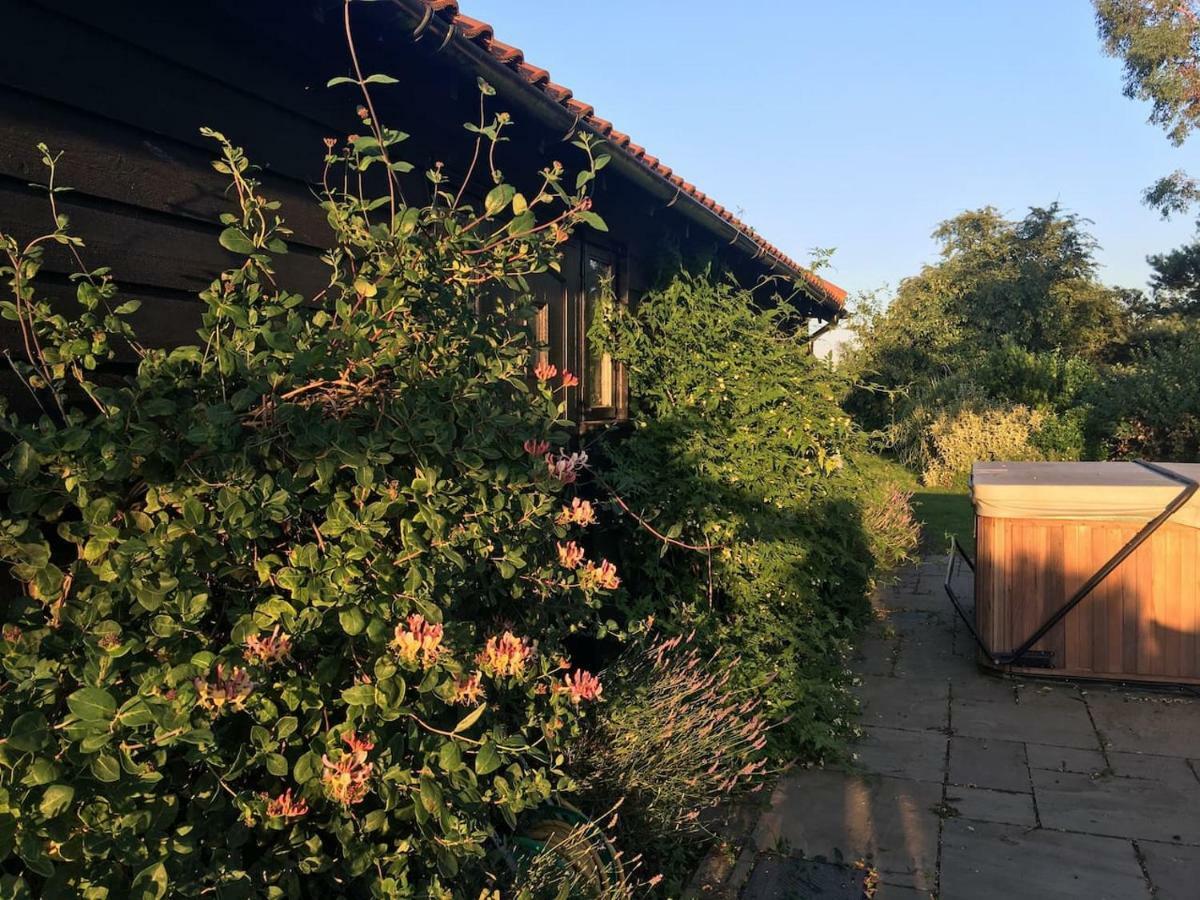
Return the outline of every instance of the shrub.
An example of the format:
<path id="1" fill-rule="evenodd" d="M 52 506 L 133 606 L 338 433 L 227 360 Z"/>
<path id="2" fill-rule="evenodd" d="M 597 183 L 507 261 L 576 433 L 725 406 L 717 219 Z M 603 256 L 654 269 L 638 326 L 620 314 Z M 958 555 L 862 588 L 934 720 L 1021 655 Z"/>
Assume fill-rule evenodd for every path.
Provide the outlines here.
<path id="1" fill-rule="evenodd" d="M 1086 426 L 1091 453 L 1122 458 L 1140 457 L 1159 460 L 1194 461 L 1200 458 L 1200 385 L 1195 374 L 1200 370 L 1200 328 L 1192 326 L 1173 334 L 1165 335 L 1137 356 L 1131 364 L 1115 368 L 1109 379 L 1090 394 L 1091 409 Z"/>
<path id="2" fill-rule="evenodd" d="M 701 653 L 694 636 L 668 638 L 647 636 L 633 644 L 605 673 L 607 701 L 569 752 L 570 765 L 581 781 L 583 793 L 593 808 L 622 804 L 618 830 L 624 846 L 640 848 L 652 862 L 655 873 L 664 873 L 666 896 L 678 896 L 706 841 L 719 807 L 761 786 L 766 770 L 766 728 L 758 691 L 735 690 L 733 683 L 740 661 L 737 657 L 720 659 Z"/>
<path id="3" fill-rule="evenodd" d="M 755 308 L 747 291 L 702 275 L 682 275 L 613 324 L 612 341 L 629 374 L 635 428 L 610 454 L 602 475 L 626 508 L 658 533 L 641 528 L 622 547 L 622 565 L 637 600 L 635 615 L 657 614 L 664 624 L 684 632 L 694 628 L 707 649 L 735 650 L 741 658 L 735 677 L 737 685 L 763 688 L 767 717 L 788 724 L 771 733 L 775 751 L 820 756 L 835 752 L 848 728 L 850 703 L 840 662 L 855 622 L 866 613 L 865 596 L 873 569 L 848 454 L 861 448 L 861 439 L 840 407 L 827 369 L 813 358 L 789 324 L 783 303 L 772 312 Z"/>
<path id="4" fill-rule="evenodd" d="M 0 464 L 0 554 L 16 584 L 4 597 L 0 715 L 0 852 L 5 896 L 478 896 L 490 842 L 553 794 L 573 787 L 560 761 L 600 683 L 568 663 L 567 636 L 595 633 L 599 607 L 617 581 L 613 569 L 561 554 L 572 529 L 559 515 L 582 458 L 560 455 L 562 405 L 553 383 L 530 384 L 525 276 L 556 265 L 556 246 L 580 220 L 595 221 L 584 195 L 563 189 L 558 165 L 541 173 L 541 190 L 525 199 L 498 174 L 481 210 L 461 204 L 438 168 L 429 172 L 430 205 L 406 205 L 393 180 L 408 167 L 395 156 L 400 136 L 361 111 L 367 134 L 328 154 L 329 167 L 385 177 L 390 191 L 379 199 L 327 185 L 322 203 L 337 239 L 327 252 L 330 283 L 317 297 L 302 297 L 276 284 L 273 259 L 286 252 L 286 229 L 259 191 L 246 158 L 214 131 L 238 206 L 224 217 L 220 242 L 237 260 L 204 291 L 200 342 L 168 351 L 142 350 L 135 375 L 93 374 L 131 334 L 117 290 L 103 270 L 78 275 L 79 316 L 56 314 L 36 292 L 34 279 L 51 242 L 86 252 L 52 204 L 53 233 L 25 245 L 3 237 L 12 299 L 1 307 L 27 338 L 30 355 L 18 369 L 45 413 L 4 418 L 8 447 Z M 602 162 L 582 137 L 583 186 Z M 507 116 L 477 128 L 481 140 L 498 140 Z"/>
<path id="5" fill-rule="evenodd" d="M 760 701 L 756 694 L 736 691 L 731 683 L 740 660 L 734 656 L 723 662 L 703 655 L 690 639 L 680 636 L 633 648 L 606 674 L 615 687 L 590 730 L 590 736 L 572 749 L 582 780 L 610 801 L 627 798 L 626 818 L 633 815 L 649 834 L 703 832 L 702 814 L 759 783 L 765 768 L 766 723 L 759 713 Z"/>
<path id="6" fill-rule="evenodd" d="M 947 486 L 962 484 L 975 461 L 1036 459 L 1041 455 L 1032 440 L 1046 419 L 1046 413 L 1021 405 L 1005 406 L 985 401 L 965 399 L 947 407 L 918 407 L 904 420 L 893 425 L 889 437 L 904 462 L 920 474 L 923 483 L 930 486 Z"/>
<path id="7" fill-rule="evenodd" d="M 880 568 L 884 570 L 893 570 L 911 559 L 920 542 L 921 526 L 915 515 L 912 503 L 914 492 L 893 480 L 886 480 L 865 491 L 863 525 L 873 547 L 873 554 Z"/>

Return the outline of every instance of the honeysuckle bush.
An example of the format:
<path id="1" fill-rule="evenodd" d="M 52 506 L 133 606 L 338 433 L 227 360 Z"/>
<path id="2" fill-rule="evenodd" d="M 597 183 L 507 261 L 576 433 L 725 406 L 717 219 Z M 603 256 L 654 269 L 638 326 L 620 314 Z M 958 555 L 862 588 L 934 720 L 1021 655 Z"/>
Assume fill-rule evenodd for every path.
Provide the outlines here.
<path id="1" fill-rule="evenodd" d="M 621 563 L 636 614 L 658 614 L 664 626 L 695 631 L 703 645 L 740 657 L 733 684 L 762 692 L 765 714 L 778 726 L 769 733 L 773 753 L 819 758 L 836 753 L 854 729 L 844 658 L 856 626 L 868 613 L 866 598 L 879 561 L 891 534 L 869 535 L 861 524 L 867 495 L 887 488 L 859 470 L 866 442 L 839 405 L 840 388 L 830 370 L 812 356 L 784 301 L 772 309 L 759 308 L 747 290 L 706 274 L 683 274 L 612 322 L 607 337 L 629 373 L 633 428 L 606 456 L 601 478 L 633 515 L 650 527 L 634 527 Z"/>
<path id="2" fill-rule="evenodd" d="M 233 202 L 219 238 L 232 263 L 202 292 L 203 323 L 195 343 L 169 350 L 143 349 L 128 318 L 135 310 L 104 269 L 82 268 L 87 249 L 56 206 L 55 157 L 46 152 L 51 184 L 46 235 L 26 242 L 0 236 L 9 295 L 0 308 L 18 327 L 27 351 L 15 364 L 35 412 L 6 411 L 0 474 L 0 555 L 8 576 L 0 606 L 0 893 L 7 897 L 317 896 L 476 897 L 499 867 L 492 853 L 527 812 L 574 785 L 562 757 L 603 688 L 596 675 L 571 665 L 569 639 L 614 632 L 601 608 L 620 580 L 611 562 L 587 558 L 574 541 L 595 520 L 590 506 L 571 497 L 584 457 L 564 451 L 563 377 L 531 379 L 526 277 L 557 266 L 557 248 L 580 223 L 604 227 L 587 200 L 588 183 L 605 161 L 586 136 L 576 141 L 578 177 L 556 163 L 539 173 L 536 192 L 523 194 L 497 171 L 479 208 L 436 167 L 415 187 L 399 154 L 404 136 L 374 121 L 367 85 L 387 80 L 361 76 L 363 133 L 340 146 L 329 139 L 323 206 L 334 238 L 325 254 L 329 284 L 309 297 L 289 290 L 275 273 L 289 234 L 242 152 L 211 130 Z M 78 258 L 77 312 L 61 313 L 43 298 L 36 279 L 50 247 L 64 248 Z M 494 145 L 511 122 L 503 113 L 471 127 L 481 145 Z M 136 371 L 105 368 L 125 348 L 137 353 Z M 381 186 L 379 197 L 359 194 L 360 175 Z"/>

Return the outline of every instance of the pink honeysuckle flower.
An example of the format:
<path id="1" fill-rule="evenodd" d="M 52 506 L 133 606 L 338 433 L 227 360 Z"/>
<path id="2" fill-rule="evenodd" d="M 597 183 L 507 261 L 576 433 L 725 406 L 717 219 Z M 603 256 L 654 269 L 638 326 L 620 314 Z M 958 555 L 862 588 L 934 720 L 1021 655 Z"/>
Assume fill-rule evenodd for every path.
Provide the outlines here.
<path id="1" fill-rule="evenodd" d="M 561 384 L 563 388 L 577 387 L 580 383 L 578 376 L 568 371 L 564 370 L 561 377 Z"/>
<path id="2" fill-rule="evenodd" d="M 557 545 L 558 556 L 560 564 L 565 568 L 572 570 L 578 568 L 582 561 L 584 556 L 584 551 L 573 540 L 564 544 L 560 542 Z"/>
<path id="3" fill-rule="evenodd" d="M 533 658 L 534 650 L 524 639 L 514 635 L 509 630 L 502 635 L 489 638 L 477 659 L 482 670 L 494 677 L 519 677 L 525 674 L 527 663 Z"/>
<path id="4" fill-rule="evenodd" d="M 523 445 L 525 452 L 534 457 L 544 457 L 549 449 L 550 445 L 548 441 L 530 438 L 525 441 Z"/>
<path id="5" fill-rule="evenodd" d="M 373 763 L 367 761 L 367 755 L 374 747 L 373 743 L 356 735 L 353 730 L 342 735 L 343 740 L 347 745 L 348 749 L 340 754 L 336 760 L 331 760 L 328 755 L 323 755 L 322 760 L 324 771 L 322 777 L 326 790 L 333 799 L 347 807 L 360 802 L 365 798 L 368 788 L 368 782 L 373 770 Z"/>
<path id="6" fill-rule="evenodd" d="M 290 788 L 283 793 L 274 798 L 268 798 L 266 809 L 266 816 L 273 818 L 298 818 L 308 814 L 308 804 L 303 798 L 295 799 Z"/>
<path id="7" fill-rule="evenodd" d="M 396 626 L 392 644 L 402 661 L 414 665 L 420 662 L 423 668 L 429 669 L 437 660 L 442 651 L 443 628 L 441 624 L 429 623 L 421 614 L 413 614 L 407 617 L 406 623 Z"/>
<path id="8" fill-rule="evenodd" d="M 257 635 L 252 635 L 246 639 L 244 653 L 245 658 L 251 662 L 267 665 L 280 661 L 288 655 L 291 649 L 291 641 L 290 636 L 280 631 L 280 627 L 276 626 L 270 635 L 264 638 Z"/>
<path id="9" fill-rule="evenodd" d="M 564 484 L 572 484 L 577 480 L 579 471 L 586 467 L 588 460 L 586 452 L 580 451 L 569 455 L 563 454 L 556 457 L 552 454 L 546 454 L 545 459 L 549 475 Z"/>
<path id="10" fill-rule="evenodd" d="M 620 584 L 620 580 L 617 576 L 616 566 L 604 559 L 599 566 L 589 561 L 579 576 L 579 581 L 582 588 L 589 589 L 616 590 Z"/>
<path id="11" fill-rule="evenodd" d="M 481 681 L 481 673 L 477 671 L 469 675 L 464 675 L 455 681 L 451 703 L 461 705 L 474 705 L 485 696 Z"/>
<path id="12" fill-rule="evenodd" d="M 602 691 L 602 685 L 598 678 L 585 670 L 579 669 L 564 677 L 562 690 L 568 692 L 573 703 L 577 704 L 583 701 L 594 701 L 600 698 Z"/>
<path id="13" fill-rule="evenodd" d="M 534 373 L 539 382 L 546 382 L 555 377 L 558 371 L 556 366 L 544 360 L 538 362 L 534 369 Z"/>
<path id="14" fill-rule="evenodd" d="M 562 526 L 574 524 L 584 527 L 595 524 L 596 518 L 591 502 L 575 497 L 570 506 L 565 506 L 555 519 L 556 524 Z"/>
<path id="15" fill-rule="evenodd" d="M 220 712 L 227 706 L 236 710 L 243 709 L 255 686 L 244 668 L 234 666 L 227 674 L 223 664 L 218 662 L 215 673 L 215 680 L 211 682 L 198 677 L 193 680 L 200 705 L 213 711 Z"/>

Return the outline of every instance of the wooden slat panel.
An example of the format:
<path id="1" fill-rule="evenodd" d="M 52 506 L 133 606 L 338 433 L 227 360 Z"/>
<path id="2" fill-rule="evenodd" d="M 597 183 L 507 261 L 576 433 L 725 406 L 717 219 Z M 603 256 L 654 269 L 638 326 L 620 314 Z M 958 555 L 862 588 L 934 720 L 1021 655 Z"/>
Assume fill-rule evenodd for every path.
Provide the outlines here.
<path id="1" fill-rule="evenodd" d="M 1078 605 L 1065 619 L 1066 644 L 1064 654 L 1064 665 L 1068 668 L 1090 671 L 1093 667 L 1092 632 L 1095 607 L 1100 598 L 1094 594 Z M 1063 566 L 1064 578 L 1063 599 L 1074 594 L 1092 574 L 1089 532 L 1086 526 L 1072 522 L 1064 527 Z"/>
<path id="2" fill-rule="evenodd" d="M 1065 580 L 1065 528 L 1060 522 L 1048 523 L 1044 531 L 1043 553 L 1041 572 L 1042 595 L 1044 599 L 1041 615 L 1036 627 L 1040 626 L 1060 610 L 1067 598 L 1064 588 Z M 1052 653 L 1055 668 L 1065 668 L 1066 634 L 1066 624 L 1064 619 L 1051 629 L 1042 643 L 1043 648 Z"/>
<path id="3" fill-rule="evenodd" d="M 0 0 L 0 19 L 4 20 L 7 46 L 37 48 L 35 65 L 29 53 L 0 53 L 0 82 L 38 96 L 86 108 L 98 114 L 202 147 L 205 143 L 197 131 L 204 124 L 220 129 L 247 148 L 253 160 L 300 179 L 318 177 L 323 151 L 321 142 L 324 136 L 346 134 L 354 129 L 353 106 L 349 103 L 337 129 L 314 117 L 274 105 L 245 91 L 223 84 L 206 74 L 179 66 L 166 56 L 149 53 L 108 34 L 72 23 L 69 19 L 26 2 Z"/>
<path id="4" fill-rule="evenodd" d="M 238 258 L 224 250 L 217 242 L 218 227 L 199 224 L 97 204 L 82 205 L 68 194 L 59 196 L 60 210 L 71 218 L 71 232 L 83 238 L 87 246 L 82 253 L 87 266 L 111 266 L 115 280 L 195 293 L 205 288 L 220 271 L 237 263 Z M 0 207 L 5 231 L 11 229 L 19 240 L 26 241 L 45 231 L 51 217 L 45 196 L 7 181 L 0 181 Z M 314 254 L 296 251 L 277 258 L 279 282 L 290 289 L 311 295 L 328 283 L 328 269 Z M 55 246 L 46 253 L 46 271 L 69 274 L 75 271 L 75 264 L 63 250 Z"/>
<path id="5" fill-rule="evenodd" d="M 57 182 L 82 194 L 198 221 L 213 222 L 235 206 L 225 192 L 230 182 L 210 166 L 218 147 L 213 142 L 207 152 L 186 144 L 0 86 L 0 173 L 24 182 L 45 183 L 47 174 L 36 145 L 43 142 L 54 152 L 62 151 Z M 291 242 L 325 249 L 332 234 L 310 186 L 265 172 L 258 174 L 264 195 L 281 203 L 280 214 L 295 233 Z M 323 148 L 313 148 L 315 165 Z"/>
<path id="6" fill-rule="evenodd" d="M 1180 573 L 1181 621 L 1184 631 L 1181 642 L 1181 675 L 1200 677 L 1200 582 L 1200 573 L 1197 562 L 1200 557 L 1200 530 L 1180 527 L 1181 539 Z"/>
<path id="7" fill-rule="evenodd" d="M 1038 649 L 1053 649 L 1057 668 L 1062 674 L 1189 682 L 1200 680 L 1200 530 L 1168 523 L 1107 577 L 1096 590 L 1041 642 Z M 1013 649 L 1055 612 L 1076 589 L 1133 538 L 1140 527 L 1130 523 L 1070 522 L 1007 519 L 978 521 L 979 569 L 986 600 L 980 607 L 980 621 L 999 650 Z"/>

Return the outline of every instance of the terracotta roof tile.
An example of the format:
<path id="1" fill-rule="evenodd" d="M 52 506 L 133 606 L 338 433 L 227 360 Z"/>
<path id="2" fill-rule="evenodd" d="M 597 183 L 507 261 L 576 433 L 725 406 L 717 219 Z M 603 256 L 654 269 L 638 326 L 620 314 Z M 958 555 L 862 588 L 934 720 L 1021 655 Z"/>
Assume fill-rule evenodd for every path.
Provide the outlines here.
<path id="1" fill-rule="evenodd" d="M 453 23 L 467 39 L 478 42 L 490 43 L 493 33 L 493 29 L 489 24 L 458 13 L 454 15 Z"/>
<path id="2" fill-rule="evenodd" d="M 582 119 L 589 119 L 594 113 L 594 108 L 590 105 L 574 99 L 570 99 L 565 105 L 569 110 Z"/>
<path id="3" fill-rule="evenodd" d="M 572 98 L 573 94 L 571 90 L 551 81 L 549 81 L 542 85 L 542 90 L 549 95 L 557 102 L 561 103 L 565 103 Z"/>
<path id="4" fill-rule="evenodd" d="M 493 39 L 489 42 L 488 49 L 491 54 L 497 59 L 503 63 L 507 64 L 523 62 L 524 57 L 523 53 L 520 49 Z"/>
<path id="5" fill-rule="evenodd" d="M 522 62 L 517 68 L 524 78 L 532 84 L 539 85 L 548 82 L 551 74 L 548 70 Z"/>
<path id="6" fill-rule="evenodd" d="M 754 256 L 767 256 L 804 278 L 837 307 L 843 307 L 847 292 L 795 262 L 765 240 L 728 210 L 660 163 L 658 158 L 647 154 L 644 148 L 632 142 L 629 136 L 613 129 L 612 123 L 595 116 L 593 107 L 574 98 L 571 90 L 550 80 L 550 71 L 525 63 L 523 52 L 517 47 L 495 40 L 492 25 L 461 14 L 457 0 L 417 0 L 448 24 L 455 26 L 462 36 L 478 46 L 499 63 L 519 74 L 525 81 L 576 116 L 582 124 L 602 136 L 607 135 L 609 144 L 623 151 L 651 171 L 663 178 L 754 242 L 759 250 Z"/>

